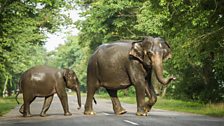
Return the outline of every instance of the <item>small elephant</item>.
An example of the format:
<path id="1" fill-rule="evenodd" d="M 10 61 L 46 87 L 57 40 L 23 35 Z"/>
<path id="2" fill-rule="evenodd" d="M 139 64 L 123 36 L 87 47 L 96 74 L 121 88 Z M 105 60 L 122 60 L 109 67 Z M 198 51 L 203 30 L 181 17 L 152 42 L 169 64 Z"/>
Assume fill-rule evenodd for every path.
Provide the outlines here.
<path id="1" fill-rule="evenodd" d="M 119 100 L 117 96 L 117 90 L 127 88 L 132 85 L 135 87 L 136 93 L 137 107 L 137 111 L 136 115 L 145 117 L 155 103 L 157 99 L 155 91 L 153 86 L 151 83 L 151 78 L 152 70 L 154 70 L 157 78 L 160 83 L 167 85 L 171 80 L 175 80 L 174 76 L 167 79 L 163 79 L 163 67 L 162 62 L 166 59 L 171 58 L 171 50 L 169 45 L 162 38 L 158 37 L 155 38 L 150 36 L 145 38 L 141 41 L 123 42 L 117 42 L 108 44 L 104 44 L 98 47 L 97 49 L 90 58 L 88 63 L 87 74 L 87 98 L 86 100 L 84 114 L 89 115 L 94 115 L 95 113 L 92 106 L 92 100 L 94 97 L 95 91 L 100 87 L 105 87 L 110 96 L 113 106 L 114 113 L 118 115 L 126 113 L 126 111 L 121 105 Z M 149 101 L 145 103 L 145 95 L 149 96 Z"/>
<path id="2" fill-rule="evenodd" d="M 69 111 L 68 101 L 67 94 L 65 88 L 68 88 L 76 91 L 79 108 L 77 109 L 81 108 L 80 84 L 75 72 L 69 69 L 59 69 L 42 65 L 44 66 L 36 66 L 27 70 L 21 77 L 19 85 L 20 85 L 20 90 L 23 94 L 23 99 L 24 103 L 21 107 L 19 111 L 25 117 L 31 116 L 30 111 L 30 104 L 34 101 L 36 97 L 45 97 L 45 99 L 43 107 L 40 116 L 44 117 L 52 102 L 54 94 L 57 93 L 63 107 L 64 113 L 65 116 L 72 115 Z"/>

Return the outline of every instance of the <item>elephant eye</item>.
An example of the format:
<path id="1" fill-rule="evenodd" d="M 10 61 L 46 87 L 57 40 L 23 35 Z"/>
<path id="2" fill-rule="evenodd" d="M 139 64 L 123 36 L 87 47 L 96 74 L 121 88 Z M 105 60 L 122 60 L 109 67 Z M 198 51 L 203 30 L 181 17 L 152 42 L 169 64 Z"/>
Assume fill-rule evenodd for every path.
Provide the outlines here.
<path id="1" fill-rule="evenodd" d="M 69 79 L 73 79 L 73 77 L 71 76 L 69 76 Z"/>
<path id="2" fill-rule="evenodd" d="M 67 76 L 68 79 L 71 79 L 72 77 L 69 73 Z"/>

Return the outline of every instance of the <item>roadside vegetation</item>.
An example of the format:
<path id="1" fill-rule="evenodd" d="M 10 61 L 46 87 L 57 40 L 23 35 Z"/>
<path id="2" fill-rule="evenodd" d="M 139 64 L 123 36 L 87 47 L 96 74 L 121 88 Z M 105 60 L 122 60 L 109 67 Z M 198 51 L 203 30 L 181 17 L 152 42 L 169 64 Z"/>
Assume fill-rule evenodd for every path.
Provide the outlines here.
<path id="1" fill-rule="evenodd" d="M 154 108 L 168 110 L 176 111 L 181 112 L 188 112 L 198 114 L 213 116 L 220 117 L 224 117 L 224 103 L 205 104 L 197 102 L 189 101 L 185 101 L 172 99 L 158 98 L 158 100 L 154 107 Z"/>
<path id="2" fill-rule="evenodd" d="M 14 96 L 10 96 L 12 97 L 8 97 L 2 98 L 0 96 L 0 116 L 2 116 L 8 112 L 12 109 L 15 108 L 16 105 L 18 105 L 16 101 Z"/>

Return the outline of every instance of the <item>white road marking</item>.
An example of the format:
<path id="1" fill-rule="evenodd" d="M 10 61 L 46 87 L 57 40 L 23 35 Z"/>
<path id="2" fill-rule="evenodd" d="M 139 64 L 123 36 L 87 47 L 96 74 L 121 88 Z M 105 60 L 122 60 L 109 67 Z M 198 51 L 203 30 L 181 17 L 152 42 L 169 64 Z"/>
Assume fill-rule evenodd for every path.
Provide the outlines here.
<path id="1" fill-rule="evenodd" d="M 136 126 L 140 125 L 139 124 L 128 120 L 124 120 L 124 122 L 126 122 Z"/>
<path id="2" fill-rule="evenodd" d="M 105 113 L 102 114 L 106 115 L 110 115 L 111 114 Z"/>

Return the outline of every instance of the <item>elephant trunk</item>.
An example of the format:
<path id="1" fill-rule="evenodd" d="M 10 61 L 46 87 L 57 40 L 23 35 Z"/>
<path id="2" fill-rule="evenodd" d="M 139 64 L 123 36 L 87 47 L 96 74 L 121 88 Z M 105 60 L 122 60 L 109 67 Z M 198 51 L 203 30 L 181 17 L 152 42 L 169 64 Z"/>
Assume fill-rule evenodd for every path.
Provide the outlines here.
<path id="1" fill-rule="evenodd" d="M 81 107 L 81 98 L 80 87 L 79 89 L 80 86 L 78 84 L 76 91 L 78 103 L 79 108 L 78 106 L 78 109 L 82 108 Z"/>
<path id="2" fill-rule="evenodd" d="M 170 79 L 165 79 L 163 76 L 163 71 L 162 58 L 158 56 L 155 56 L 153 62 L 152 63 L 153 69 L 155 73 L 157 79 L 161 84 L 165 85 L 169 84 L 172 80 L 175 80 L 175 78 L 173 77 L 168 78 Z"/>

